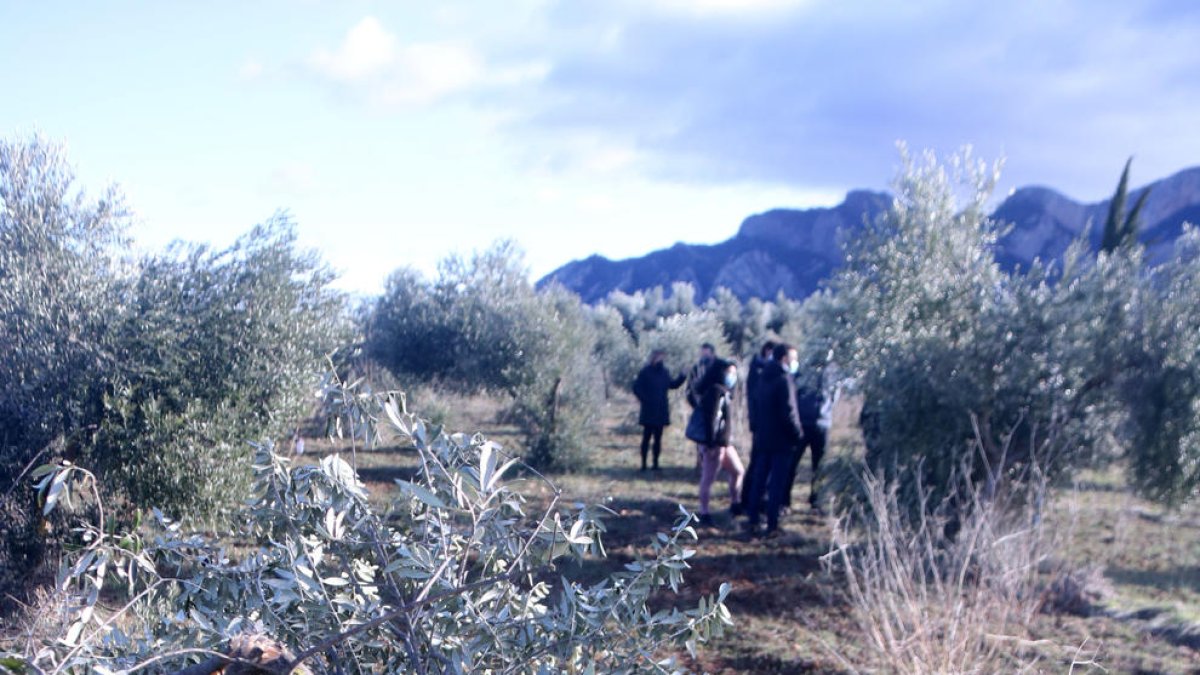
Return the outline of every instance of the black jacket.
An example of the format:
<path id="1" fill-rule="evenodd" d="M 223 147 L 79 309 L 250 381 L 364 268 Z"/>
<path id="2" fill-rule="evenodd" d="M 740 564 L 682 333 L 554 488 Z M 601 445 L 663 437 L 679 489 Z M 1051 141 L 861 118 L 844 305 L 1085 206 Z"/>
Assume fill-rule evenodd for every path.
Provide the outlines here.
<path id="1" fill-rule="evenodd" d="M 668 391 L 682 386 L 686 379 L 683 373 L 673 380 L 667 369 L 662 363 L 645 366 L 639 373 L 632 386 L 633 392 L 640 402 L 639 424 L 650 426 L 665 426 L 670 424 Z"/>
<path id="2" fill-rule="evenodd" d="M 797 402 L 801 421 L 806 425 L 815 426 L 820 420 L 825 401 L 823 380 L 820 372 L 806 378 L 800 378 L 797 382 Z"/>
<path id="3" fill-rule="evenodd" d="M 687 382 L 686 397 L 689 404 L 692 408 L 697 408 L 700 404 L 708 382 L 708 372 L 715 359 L 706 362 L 701 360 L 696 362 L 687 377 Z"/>
<path id="4" fill-rule="evenodd" d="M 709 440 L 707 446 L 726 446 L 730 444 L 731 428 L 731 391 L 722 383 L 714 383 L 707 387 L 703 395 L 700 408 L 703 412 L 706 436 Z"/>
<path id="5" fill-rule="evenodd" d="M 749 367 L 749 373 L 746 381 L 747 409 L 750 432 L 755 434 L 757 426 L 757 400 L 764 370 L 772 361 L 759 355 L 755 355 Z"/>
<path id="6" fill-rule="evenodd" d="M 761 449 L 771 454 L 789 451 L 796 447 L 804 437 L 804 434 L 797 405 L 796 391 L 791 377 L 778 362 L 771 362 L 764 369 L 758 392 L 756 418 L 756 441 Z"/>

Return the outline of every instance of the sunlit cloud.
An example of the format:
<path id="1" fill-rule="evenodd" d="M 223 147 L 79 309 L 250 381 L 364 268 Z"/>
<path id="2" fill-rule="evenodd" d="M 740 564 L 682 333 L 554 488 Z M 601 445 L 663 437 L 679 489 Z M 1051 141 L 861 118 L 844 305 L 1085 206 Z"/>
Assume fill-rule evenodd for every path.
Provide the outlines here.
<path id="1" fill-rule="evenodd" d="M 374 17 L 366 17 L 349 29 L 336 49 L 316 49 L 307 62 L 313 72 L 338 85 L 353 87 L 369 101 L 388 107 L 400 108 L 430 105 L 455 94 L 489 87 L 512 86 L 543 78 L 549 70 L 548 64 L 536 61 L 507 64 L 489 64 L 481 53 L 465 40 L 404 42 Z"/>
<path id="2" fill-rule="evenodd" d="M 376 18 L 367 16 L 348 31 L 339 47 L 334 50 L 320 49 L 313 53 L 310 62 L 314 69 L 333 79 L 346 82 L 355 82 L 384 71 L 395 63 L 398 49 L 398 40 Z"/>
<path id="3" fill-rule="evenodd" d="M 740 16 L 749 17 L 766 14 L 771 14 L 794 9 L 813 4 L 813 0 L 652 0 L 650 4 L 660 9 L 675 13 L 701 17 L 727 18 Z"/>
<path id="4" fill-rule="evenodd" d="M 319 184 L 317 173 L 313 165 L 306 162 L 293 162 L 276 167 L 262 182 L 262 190 L 265 194 L 287 196 L 292 197 L 306 194 L 317 188 Z"/>
<path id="5" fill-rule="evenodd" d="M 262 62 L 255 59 L 247 59 L 242 63 L 238 69 L 237 75 L 239 80 L 245 82 L 252 82 L 261 79 L 265 72 L 265 67 Z"/>

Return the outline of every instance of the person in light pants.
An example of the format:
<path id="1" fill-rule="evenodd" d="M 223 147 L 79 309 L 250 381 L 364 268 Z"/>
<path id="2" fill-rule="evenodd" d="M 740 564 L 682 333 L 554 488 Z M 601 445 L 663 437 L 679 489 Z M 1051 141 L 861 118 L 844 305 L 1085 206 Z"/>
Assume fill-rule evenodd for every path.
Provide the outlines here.
<path id="1" fill-rule="evenodd" d="M 728 476 L 731 514 L 739 511 L 744 469 L 737 451 L 731 443 L 732 418 L 731 413 L 732 394 L 737 382 L 737 365 L 730 361 L 716 360 L 710 369 L 700 404 L 705 424 L 705 437 L 709 440 L 698 448 L 701 458 L 701 474 L 699 490 L 700 506 L 699 524 L 703 526 L 710 526 L 714 524 L 710 511 L 711 488 L 719 471 L 724 470 Z"/>

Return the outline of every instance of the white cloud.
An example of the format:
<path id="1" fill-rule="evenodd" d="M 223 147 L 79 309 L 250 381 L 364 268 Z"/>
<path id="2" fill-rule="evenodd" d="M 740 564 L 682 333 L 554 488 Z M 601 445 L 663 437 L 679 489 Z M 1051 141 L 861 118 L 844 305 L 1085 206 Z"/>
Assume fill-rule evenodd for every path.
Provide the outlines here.
<path id="1" fill-rule="evenodd" d="M 340 85 L 357 88 L 370 102 L 398 108 L 429 105 L 452 95 L 484 87 L 513 86 L 545 78 L 551 67 L 544 62 L 532 61 L 496 65 L 487 63 L 484 57 L 468 41 L 444 40 L 405 43 L 375 18 L 368 16 L 360 21 L 347 32 L 336 49 L 318 49 L 309 57 L 308 64 L 314 72 Z"/>
<path id="2" fill-rule="evenodd" d="M 482 59 L 465 45 L 450 43 L 422 43 L 407 46 L 400 50 L 384 83 L 378 90 L 378 99 L 387 104 L 398 105 L 422 105 L 431 103 L 450 94 L 470 88 L 483 80 L 485 74 Z"/>
<path id="3" fill-rule="evenodd" d="M 262 190 L 265 194 L 294 196 L 307 194 L 318 187 L 319 182 L 315 168 L 311 164 L 304 162 L 293 162 L 276 167 L 266 178 L 262 184 Z"/>
<path id="4" fill-rule="evenodd" d="M 265 67 L 261 62 L 255 59 L 248 59 L 241 64 L 238 70 L 238 79 L 244 82 L 251 82 L 259 79 L 265 74 Z"/>
<path id="5" fill-rule="evenodd" d="M 398 41 L 395 36 L 388 32 L 376 18 L 367 16 L 348 31 L 339 47 L 333 51 L 322 49 L 316 51 L 310 59 L 311 65 L 318 71 L 335 80 L 354 82 L 383 71 L 393 64 L 396 58 Z"/>
<path id="6" fill-rule="evenodd" d="M 576 206 L 582 210 L 594 212 L 603 212 L 612 210 L 614 207 L 614 202 L 610 196 L 602 194 L 593 194 L 580 197 L 576 202 Z"/>
<path id="7" fill-rule="evenodd" d="M 653 0 L 652 4 L 665 11 L 703 17 L 749 16 L 775 13 L 794 9 L 810 4 L 812 0 Z"/>

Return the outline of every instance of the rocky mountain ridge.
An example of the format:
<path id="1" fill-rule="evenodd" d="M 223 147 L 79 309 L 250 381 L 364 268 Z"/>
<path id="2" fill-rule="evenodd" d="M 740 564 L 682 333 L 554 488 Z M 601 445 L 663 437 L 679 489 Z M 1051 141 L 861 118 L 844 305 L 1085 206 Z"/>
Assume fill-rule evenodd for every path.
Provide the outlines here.
<path id="1" fill-rule="evenodd" d="M 631 292 L 687 281 L 696 287 L 698 300 L 706 298 L 717 288 L 724 286 L 743 299 L 751 297 L 773 298 L 780 292 L 797 299 L 808 296 L 843 263 L 843 243 L 870 220 L 886 210 L 893 199 L 888 193 L 857 190 L 849 192 L 843 202 L 835 207 L 804 209 L 776 209 L 746 217 L 734 237 L 717 244 L 678 244 L 634 258 L 613 261 L 598 255 L 568 263 L 539 280 L 539 286 L 556 282 L 579 294 L 585 302 L 596 302 L 616 290 Z M 997 245 L 996 258 L 1005 268 L 1028 268 L 1034 260 L 1060 260 L 1068 245 L 1086 231 L 1093 246 L 1098 246 L 1101 226 L 1110 202 L 1080 203 L 1050 188 L 1034 186 L 1015 190 L 993 211 L 993 217 L 1012 226 Z M 1130 192 L 1130 204 L 1146 189 L 1151 190 L 1142 214 L 1141 240 L 1147 244 L 1149 261 L 1156 263 L 1168 258 L 1185 222 L 1200 224 L 1200 167 L 1194 167 Z"/>

